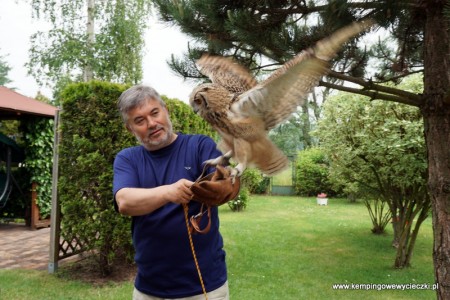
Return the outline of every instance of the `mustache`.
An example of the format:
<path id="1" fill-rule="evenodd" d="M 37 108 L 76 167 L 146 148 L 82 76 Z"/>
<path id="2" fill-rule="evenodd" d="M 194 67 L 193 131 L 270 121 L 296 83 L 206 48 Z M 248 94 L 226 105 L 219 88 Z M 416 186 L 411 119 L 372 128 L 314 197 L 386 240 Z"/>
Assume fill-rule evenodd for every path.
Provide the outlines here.
<path id="1" fill-rule="evenodd" d="M 164 126 L 160 125 L 156 125 L 156 127 L 151 129 L 151 130 L 148 131 L 148 136 L 150 137 L 151 135 L 159 130 L 164 129 Z"/>

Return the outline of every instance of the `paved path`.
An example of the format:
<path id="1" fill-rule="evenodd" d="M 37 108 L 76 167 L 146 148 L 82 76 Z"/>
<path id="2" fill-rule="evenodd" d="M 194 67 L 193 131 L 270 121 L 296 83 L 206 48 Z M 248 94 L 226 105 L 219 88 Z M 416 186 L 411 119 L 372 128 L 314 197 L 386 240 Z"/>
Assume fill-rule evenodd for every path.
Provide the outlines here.
<path id="1" fill-rule="evenodd" d="M 28 227 L 22 224 L 4 224 L 0 223 L 0 269 L 13 269 L 17 268 L 28 269 L 47 270 L 48 266 L 50 237 L 50 228 L 44 228 L 36 230 L 32 230 Z"/>

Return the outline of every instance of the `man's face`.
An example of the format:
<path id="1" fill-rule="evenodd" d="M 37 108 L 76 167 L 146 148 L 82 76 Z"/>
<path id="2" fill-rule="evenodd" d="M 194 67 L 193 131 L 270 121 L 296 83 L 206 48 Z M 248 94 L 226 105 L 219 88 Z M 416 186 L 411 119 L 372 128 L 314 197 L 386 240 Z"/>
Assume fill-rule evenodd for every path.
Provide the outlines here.
<path id="1" fill-rule="evenodd" d="M 140 143 L 148 150 L 152 151 L 160 149 L 172 143 L 176 137 L 172 130 L 172 126 L 167 109 L 157 100 L 150 99 L 141 106 L 136 107 L 128 112 L 128 121 L 126 126 L 129 131 L 134 134 Z"/>

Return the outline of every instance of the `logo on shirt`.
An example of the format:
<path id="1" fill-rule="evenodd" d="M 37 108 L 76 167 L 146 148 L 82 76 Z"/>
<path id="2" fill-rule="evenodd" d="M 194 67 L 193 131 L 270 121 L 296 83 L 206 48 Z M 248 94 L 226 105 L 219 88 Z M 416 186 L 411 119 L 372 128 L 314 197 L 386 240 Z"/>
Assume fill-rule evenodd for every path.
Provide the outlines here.
<path id="1" fill-rule="evenodd" d="M 185 166 L 184 168 L 189 171 L 191 168 L 190 166 Z"/>

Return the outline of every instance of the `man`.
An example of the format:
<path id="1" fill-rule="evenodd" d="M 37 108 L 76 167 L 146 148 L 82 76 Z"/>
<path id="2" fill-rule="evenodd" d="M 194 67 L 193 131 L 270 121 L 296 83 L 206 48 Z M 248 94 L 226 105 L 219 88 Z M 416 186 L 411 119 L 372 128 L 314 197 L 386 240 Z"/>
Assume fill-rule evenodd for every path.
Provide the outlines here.
<path id="1" fill-rule="evenodd" d="M 136 250 L 135 259 L 138 268 L 133 295 L 133 299 L 205 299 L 190 245 L 184 216 L 183 205 L 189 203 L 189 216 L 199 212 L 200 204 L 191 200 L 192 194 L 190 187 L 201 173 L 203 168 L 202 162 L 220 155 L 213 140 L 203 135 L 187 135 L 173 132 L 167 108 L 157 92 L 152 87 L 137 85 L 123 92 L 118 101 L 118 107 L 128 131 L 136 137 L 142 145 L 125 149 L 118 153 L 114 163 L 114 175 L 113 190 L 116 208 L 121 214 L 132 216 L 132 232 L 133 244 Z M 213 207 L 211 229 L 206 235 L 193 235 L 194 246 L 205 288 L 208 293 L 208 299 L 229 299 L 225 258 L 222 236 L 219 231 L 218 209 Z"/>

